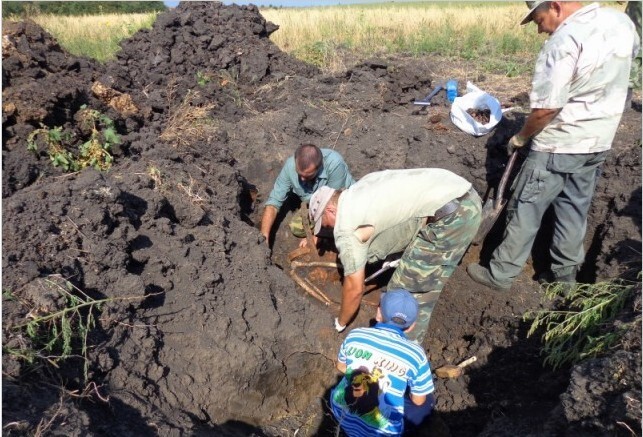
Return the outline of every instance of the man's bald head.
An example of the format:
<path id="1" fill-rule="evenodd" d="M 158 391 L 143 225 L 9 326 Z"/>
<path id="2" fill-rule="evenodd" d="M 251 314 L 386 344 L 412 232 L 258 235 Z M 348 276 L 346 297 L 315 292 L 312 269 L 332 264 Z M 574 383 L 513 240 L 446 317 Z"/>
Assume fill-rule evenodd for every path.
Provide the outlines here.
<path id="1" fill-rule="evenodd" d="M 315 169 L 319 169 L 322 166 L 323 158 L 321 151 L 318 147 L 312 144 L 301 144 L 296 150 L 294 156 L 297 171 L 299 172 L 308 169 L 313 165 Z"/>

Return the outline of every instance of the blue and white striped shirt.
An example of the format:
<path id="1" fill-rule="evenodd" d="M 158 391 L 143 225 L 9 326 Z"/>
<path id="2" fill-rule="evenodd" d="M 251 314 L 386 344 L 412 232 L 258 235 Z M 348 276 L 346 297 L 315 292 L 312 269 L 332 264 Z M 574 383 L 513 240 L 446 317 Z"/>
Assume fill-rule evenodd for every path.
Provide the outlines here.
<path id="1" fill-rule="evenodd" d="M 403 432 L 404 420 L 404 398 L 407 388 L 415 395 L 427 395 L 435 391 L 429 363 L 422 347 L 406 339 L 402 330 L 390 324 L 378 323 L 374 328 L 358 328 L 351 331 L 341 345 L 338 355 L 338 362 L 346 364 L 347 368 L 345 375 L 331 393 L 331 405 L 333 413 L 344 431 L 350 436 L 388 436 L 399 435 Z"/>

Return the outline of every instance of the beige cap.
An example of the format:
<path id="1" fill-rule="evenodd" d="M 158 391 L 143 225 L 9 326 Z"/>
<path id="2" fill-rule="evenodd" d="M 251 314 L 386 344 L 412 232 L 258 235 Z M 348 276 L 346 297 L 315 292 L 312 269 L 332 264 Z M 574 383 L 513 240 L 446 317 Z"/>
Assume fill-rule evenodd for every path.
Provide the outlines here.
<path id="1" fill-rule="evenodd" d="M 309 203 L 309 215 L 310 219 L 314 224 L 314 234 L 316 235 L 320 232 L 322 224 L 322 217 L 326 206 L 336 190 L 327 186 L 321 186 L 311 197 Z"/>

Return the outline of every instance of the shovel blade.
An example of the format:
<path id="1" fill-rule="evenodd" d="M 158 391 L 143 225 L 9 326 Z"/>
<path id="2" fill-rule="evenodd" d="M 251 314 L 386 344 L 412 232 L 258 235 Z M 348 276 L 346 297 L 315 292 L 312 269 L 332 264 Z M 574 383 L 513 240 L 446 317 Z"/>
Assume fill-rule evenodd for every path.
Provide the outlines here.
<path id="1" fill-rule="evenodd" d="M 483 206 L 481 214 L 481 222 L 476 235 L 471 243 L 474 245 L 480 245 L 484 240 L 496 222 L 506 203 L 506 201 L 501 201 L 497 207 L 494 207 L 494 199 L 489 199 Z"/>
<path id="2" fill-rule="evenodd" d="M 504 195 L 505 187 L 509 179 L 513 167 L 517 158 L 518 154 L 517 150 L 514 150 L 511 155 L 502 176 L 498 188 L 495 199 L 491 198 L 487 200 L 483 206 L 481 214 L 482 217 L 480 226 L 472 242 L 473 245 L 477 245 L 481 244 L 497 220 L 497 219 L 507 202 L 508 201 L 501 197 Z"/>
<path id="3" fill-rule="evenodd" d="M 463 373 L 463 369 L 456 365 L 446 365 L 436 369 L 434 372 L 437 377 L 442 378 L 456 378 L 460 377 Z"/>

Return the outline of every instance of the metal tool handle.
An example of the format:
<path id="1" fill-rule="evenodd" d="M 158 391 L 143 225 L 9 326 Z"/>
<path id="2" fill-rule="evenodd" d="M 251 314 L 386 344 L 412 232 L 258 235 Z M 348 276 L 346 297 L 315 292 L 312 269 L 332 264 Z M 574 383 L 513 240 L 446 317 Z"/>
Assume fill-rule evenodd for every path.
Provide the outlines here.
<path id="1" fill-rule="evenodd" d="M 444 88 L 444 84 L 438 84 L 424 99 L 417 101 L 415 101 L 414 104 L 419 105 L 426 105 L 426 106 L 430 105 L 430 101 L 438 92 Z"/>
<path id="2" fill-rule="evenodd" d="M 367 277 L 364 281 L 366 283 L 382 274 L 384 272 L 392 268 L 396 268 L 399 264 L 401 260 L 401 258 L 398 259 L 384 262 L 381 268 L 371 275 Z"/>
<path id="3" fill-rule="evenodd" d="M 506 184 L 508 180 L 517 157 L 517 150 L 514 150 L 507 164 L 499 184 L 494 201 L 494 209 L 498 210 L 497 209 L 501 206 Z"/>
<path id="4" fill-rule="evenodd" d="M 429 94 L 422 100 L 428 101 L 434 97 L 444 86 L 443 84 L 438 84 L 433 91 Z"/>

